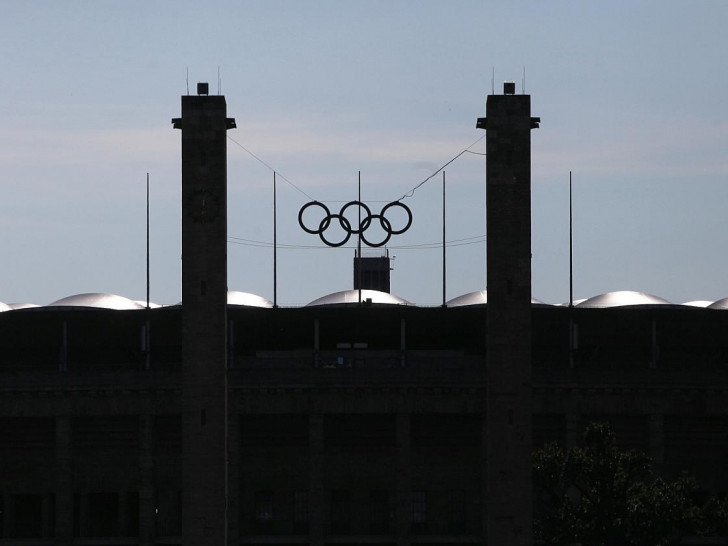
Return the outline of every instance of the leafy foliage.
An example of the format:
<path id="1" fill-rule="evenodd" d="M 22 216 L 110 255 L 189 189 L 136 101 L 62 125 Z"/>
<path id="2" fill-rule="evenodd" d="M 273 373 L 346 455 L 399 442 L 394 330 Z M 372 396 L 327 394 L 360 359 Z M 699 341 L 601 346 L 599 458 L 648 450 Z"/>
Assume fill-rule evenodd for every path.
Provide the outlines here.
<path id="1" fill-rule="evenodd" d="M 547 544 L 559 545 L 618 546 L 666 546 L 679 543 L 681 536 L 697 534 L 701 521 L 701 511 L 692 498 L 697 485 L 691 477 L 681 477 L 671 483 L 653 475 L 650 458 L 642 452 L 620 450 L 616 445 L 614 433 L 608 425 L 596 423 L 587 427 L 584 436 L 584 446 L 564 450 L 555 443 L 545 446 L 534 453 L 534 474 L 536 499 L 534 529 L 537 537 Z"/>
<path id="2" fill-rule="evenodd" d="M 711 536 L 728 536 L 728 495 L 721 498 L 717 497 L 710 497 L 701 509 L 701 534 Z"/>

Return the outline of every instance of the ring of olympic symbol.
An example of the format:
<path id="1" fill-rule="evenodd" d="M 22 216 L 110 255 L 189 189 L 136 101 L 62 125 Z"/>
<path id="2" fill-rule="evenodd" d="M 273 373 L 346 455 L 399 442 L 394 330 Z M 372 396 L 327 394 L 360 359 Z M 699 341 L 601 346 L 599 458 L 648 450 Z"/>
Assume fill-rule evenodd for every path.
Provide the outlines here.
<path id="1" fill-rule="evenodd" d="M 324 244 L 333 247 L 339 247 L 347 243 L 352 235 L 359 235 L 364 243 L 371 247 L 380 247 L 386 244 L 392 236 L 404 233 L 408 230 L 412 222 L 412 213 L 407 206 L 398 201 L 391 202 L 384 206 L 379 214 L 372 214 L 371 209 L 363 202 L 354 200 L 344 204 L 338 213 L 332 213 L 325 204 L 318 201 L 312 201 L 304 205 L 300 210 L 298 216 L 299 224 L 304 231 L 310 234 L 318 235 Z M 320 207 L 323 211 L 324 215 L 316 228 L 307 227 L 304 222 L 303 215 L 310 207 Z M 387 211 L 391 210 L 395 207 L 401 207 L 408 217 L 404 227 L 397 229 L 393 228 L 392 222 L 386 216 Z M 376 219 L 385 233 L 384 238 L 378 242 L 368 240 L 365 234 Z M 337 242 L 326 238 L 325 233 L 332 224 L 335 219 L 344 232 L 345 237 Z M 353 226 L 351 221 L 345 217 L 345 212 L 351 207 L 359 207 L 359 211 L 364 213 L 357 227 Z"/>

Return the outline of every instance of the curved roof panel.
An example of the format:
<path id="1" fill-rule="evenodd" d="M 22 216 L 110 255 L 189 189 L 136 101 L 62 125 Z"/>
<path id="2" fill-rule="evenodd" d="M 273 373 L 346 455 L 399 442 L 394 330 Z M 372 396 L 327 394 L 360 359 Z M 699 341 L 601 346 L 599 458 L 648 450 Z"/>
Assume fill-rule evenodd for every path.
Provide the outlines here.
<path id="1" fill-rule="evenodd" d="M 728 298 L 724 298 L 719 300 L 718 300 L 710 304 L 707 308 L 712 309 L 718 309 L 723 310 L 728 309 Z"/>
<path id="2" fill-rule="evenodd" d="M 12 307 L 2 302 L 0 302 L 0 312 L 8 311 L 12 310 Z"/>
<path id="3" fill-rule="evenodd" d="M 254 294 L 240 291 L 232 291 L 228 290 L 227 295 L 227 305 L 266 308 L 271 308 L 275 305 L 270 300 Z M 174 305 L 178 306 L 182 305 L 183 301 L 181 301 Z"/>
<path id="4" fill-rule="evenodd" d="M 671 305 L 671 302 L 657 296 L 641 292 L 631 291 L 615 291 L 588 298 L 577 306 L 580 307 L 603 308 L 613 307 L 643 305 Z"/>
<path id="5" fill-rule="evenodd" d="M 133 300 L 134 302 L 144 308 L 146 308 L 147 302 L 144 300 Z M 154 309 L 162 307 L 162 305 L 152 302 L 150 302 L 149 305 L 150 309 Z"/>
<path id="6" fill-rule="evenodd" d="M 14 310 L 20 309 L 37 308 L 41 306 L 36 304 L 30 303 L 9 303 L 8 305 Z"/>
<path id="7" fill-rule="evenodd" d="M 577 306 L 581 303 L 587 300 L 585 299 L 587 298 L 582 298 L 580 299 L 574 299 L 573 302 L 573 306 Z M 565 302 L 563 303 L 555 304 L 555 306 L 562 307 L 569 307 L 570 303 L 571 302 Z"/>
<path id="8" fill-rule="evenodd" d="M 695 300 L 693 301 L 685 302 L 680 305 L 694 307 L 706 308 L 713 304 L 713 302 L 706 300 Z"/>
<path id="9" fill-rule="evenodd" d="M 333 305 L 352 304 L 359 304 L 359 290 L 348 290 L 333 293 L 317 299 L 307 304 L 307 306 Z M 362 303 L 397 305 L 413 305 L 409 302 L 389 293 L 373 290 L 361 290 L 361 299 Z"/>
<path id="10" fill-rule="evenodd" d="M 75 295 L 60 299 L 50 304 L 49 307 L 61 306 L 66 307 L 84 307 L 122 310 L 143 309 L 143 306 L 125 297 L 112 294 L 102 293 L 85 293 Z"/>
<path id="11" fill-rule="evenodd" d="M 471 306 L 474 305 L 483 305 L 487 304 L 487 291 L 485 290 L 472 292 L 456 297 L 446 302 L 447 307 Z M 531 302 L 532 304 L 545 305 L 542 301 L 532 297 Z"/>
<path id="12" fill-rule="evenodd" d="M 228 291 L 227 296 L 227 304 L 231 305 L 252 307 L 273 308 L 273 302 L 265 298 L 251 293 L 239 291 Z"/>

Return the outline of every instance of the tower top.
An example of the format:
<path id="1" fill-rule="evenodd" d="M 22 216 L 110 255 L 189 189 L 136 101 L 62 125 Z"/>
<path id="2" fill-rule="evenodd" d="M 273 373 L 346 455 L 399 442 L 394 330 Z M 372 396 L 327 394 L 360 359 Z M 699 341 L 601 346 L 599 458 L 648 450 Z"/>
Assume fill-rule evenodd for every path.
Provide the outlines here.
<path id="1" fill-rule="evenodd" d="M 530 117 L 530 95 L 525 94 L 515 95 L 515 82 L 511 81 L 505 81 L 503 85 L 503 95 L 488 95 L 487 100 L 487 111 L 490 118 L 495 118 L 509 125 L 516 119 L 521 118 L 526 119 L 532 129 L 540 128 L 540 117 Z M 489 123 L 486 117 L 477 118 L 476 128 L 487 130 Z"/>
<path id="2" fill-rule="evenodd" d="M 182 117 L 172 119 L 173 128 L 178 129 L 190 128 L 204 118 L 209 122 L 216 124 L 218 120 L 222 120 L 222 128 L 227 130 L 236 128 L 236 122 L 234 118 L 229 118 L 225 117 L 226 111 L 226 101 L 224 95 L 209 96 L 209 84 L 204 82 L 197 83 L 197 95 L 184 95 L 181 97 L 182 101 Z"/>

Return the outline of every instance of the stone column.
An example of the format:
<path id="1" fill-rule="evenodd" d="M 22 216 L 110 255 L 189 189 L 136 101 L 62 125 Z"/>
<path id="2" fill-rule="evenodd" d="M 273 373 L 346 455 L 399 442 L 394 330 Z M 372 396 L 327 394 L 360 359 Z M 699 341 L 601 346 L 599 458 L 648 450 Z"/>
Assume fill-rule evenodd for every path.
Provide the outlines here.
<path id="1" fill-rule="evenodd" d="M 580 436 L 579 431 L 579 415 L 570 413 L 565 415 L 565 448 L 567 449 L 572 448 L 578 445 Z"/>
<path id="2" fill-rule="evenodd" d="M 324 439 L 323 418 L 322 414 L 309 414 L 309 457 L 310 465 L 309 488 L 309 504 L 310 534 L 309 541 L 312 546 L 320 546 L 324 545 L 325 527 L 324 477 Z"/>
<path id="3" fill-rule="evenodd" d="M 487 393 L 488 449 L 487 458 L 488 486 L 488 545 L 529 546 L 533 544 L 532 527 L 532 511 L 533 499 L 531 469 L 532 432 L 531 303 L 531 129 L 538 127 L 539 119 L 531 117 L 530 95 L 515 95 L 515 85 L 508 81 L 504 86 L 504 95 L 489 95 L 486 102 L 486 117 L 478 120 L 477 127 L 486 129 L 486 190 L 487 272 Z"/>
<path id="4" fill-rule="evenodd" d="M 228 492 L 227 496 L 228 502 L 228 544 L 231 546 L 238 544 L 240 531 L 239 524 L 240 512 L 240 428 L 239 416 L 231 413 L 228 417 Z"/>
<path id="5" fill-rule="evenodd" d="M 182 418 L 182 543 L 186 546 L 221 546 L 227 543 L 227 432 L 228 428 L 227 351 L 227 130 L 235 127 L 234 119 L 226 117 L 226 99 L 220 95 L 210 96 L 207 83 L 199 83 L 197 96 L 186 95 L 181 97 L 182 117 L 173 120 L 174 127 L 182 130 Z"/>
<path id="6" fill-rule="evenodd" d="M 67 416 L 55 418 L 55 472 L 56 478 L 55 483 L 56 493 L 55 522 L 55 545 L 60 546 L 71 544 L 73 537 L 73 511 L 74 505 L 73 486 L 72 451 L 72 425 L 71 418 Z"/>
<path id="7" fill-rule="evenodd" d="M 487 416 L 483 414 L 480 426 L 481 434 L 480 484 L 480 506 L 481 522 L 482 544 L 487 544 L 488 520 L 488 475 L 487 471 L 488 445 L 488 423 Z"/>
<path id="8" fill-rule="evenodd" d="M 42 537 L 53 537 L 53 529 L 54 523 L 51 519 L 52 513 L 52 493 L 44 493 L 42 499 Z"/>
<path id="9" fill-rule="evenodd" d="M 2 513 L 3 523 L 4 537 L 10 536 L 13 528 L 14 515 L 14 511 L 13 500 L 12 494 L 5 492 L 3 495 L 3 515 Z"/>
<path id="10" fill-rule="evenodd" d="M 142 415 L 139 419 L 139 472 L 140 476 L 139 499 L 139 540 L 140 546 L 152 546 L 155 541 L 156 527 L 154 465 L 154 415 Z"/>
<path id="11" fill-rule="evenodd" d="M 660 414 L 654 414 L 649 416 L 649 443 L 650 455 L 653 460 L 653 468 L 658 475 L 662 473 L 664 469 L 665 450 L 664 441 L 664 416 Z"/>
<path id="12" fill-rule="evenodd" d="M 118 536 L 126 536 L 128 531 L 128 507 L 127 503 L 128 497 L 126 491 L 123 490 L 118 492 L 118 508 L 117 512 L 118 528 Z"/>
<path id="13" fill-rule="evenodd" d="M 411 414 L 402 412 L 398 412 L 396 416 L 396 469 L 397 473 L 396 484 L 396 533 L 398 546 L 409 546 L 411 542 L 411 487 Z"/>
<path id="14" fill-rule="evenodd" d="M 79 497 L 79 534 L 81 537 L 85 537 L 89 535 L 88 512 L 88 507 L 89 501 L 87 492 L 82 492 Z"/>

